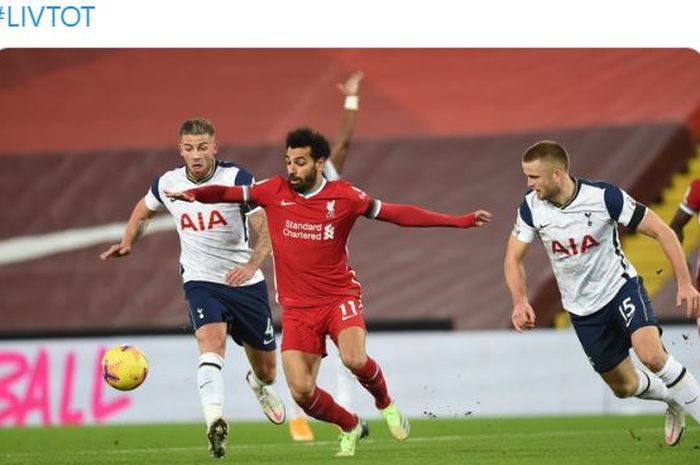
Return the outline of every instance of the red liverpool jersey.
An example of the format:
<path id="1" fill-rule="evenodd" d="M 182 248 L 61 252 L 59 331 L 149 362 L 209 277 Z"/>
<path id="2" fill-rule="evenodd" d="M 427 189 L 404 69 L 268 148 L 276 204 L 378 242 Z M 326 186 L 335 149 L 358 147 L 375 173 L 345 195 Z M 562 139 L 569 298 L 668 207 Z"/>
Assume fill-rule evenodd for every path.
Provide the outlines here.
<path id="1" fill-rule="evenodd" d="M 345 181 L 325 181 L 317 191 L 303 195 L 294 191 L 286 179 L 279 176 L 254 184 L 249 190 L 249 201 L 258 204 L 265 209 L 272 244 L 278 303 L 288 307 L 305 307 L 322 305 L 332 299 L 350 295 L 360 297 L 361 285 L 355 278 L 355 273 L 348 263 L 347 243 L 350 232 L 357 218 L 362 215 L 375 216 L 370 210 L 375 204 L 367 194 Z"/>
<path id="2" fill-rule="evenodd" d="M 688 188 L 686 192 L 683 200 L 680 206 L 687 214 L 692 215 L 698 214 L 700 211 L 700 178 L 693 180 Z"/>

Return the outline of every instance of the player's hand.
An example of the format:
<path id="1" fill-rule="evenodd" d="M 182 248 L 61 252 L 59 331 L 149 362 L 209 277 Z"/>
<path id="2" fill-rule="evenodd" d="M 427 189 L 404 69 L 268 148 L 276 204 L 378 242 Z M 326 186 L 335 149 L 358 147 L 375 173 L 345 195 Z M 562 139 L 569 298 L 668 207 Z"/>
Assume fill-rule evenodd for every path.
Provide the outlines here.
<path id="1" fill-rule="evenodd" d="M 478 227 L 486 226 L 491 220 L 493 216 L 491 213 L 485 210 L 478 210 L 473 213 L 475 217 L 475 222 L 476 220 L 475 226 Z"/>
<path id="2" fill-rule="evenodd" d="M 250 265 L 243 265 L 245 266 L 236 267 L 230 270 L 227 274 L 225 279 L 228 285 L 233 286 L 238 286 L 251 279 L 257 270 L 258 269 Z"/>
<path id="3" fill-rule="evenodd" d="M 185 191 L 172 192 L 172 191 L 165 190 L 164 192 L 167 197 L 173 200 L 180 200 L 188 202 L 194 202 L 196 199 L 194 195 Z"/>
<path id="4" fill-rule="evenodd" d="M 700 294 L 690 283 L 685 285 L 679 285 L 677 293 L 677 297 L 676 304 L 677 308 L 682 307 L 685 303 L 686 307 L 686 314 L 688 318 L 700 318 Z"/>
<path id="5" fill-rule="evenodd" d="M 343 95 L 358 95 L 359 91 L 360 84 L 363 78 L 363 74 L 362 71 L 357 71 L 350 75 L 350 77 L 343 83 L 336 84 L 338 88 Z"/>
<path id="6" fill-rule="evenodd" d="M 515 304 L 512 315 L 512 322 L 515 329 L 519 332 L 532 329 L 535 327 L 535 313 L 529 303 Z"/>
<path id="7" fill-rule="evenodd" d="M 117 258 L 125 256 L 130 254 L 131 249 L 132 248 L 128 246 L 124 246 L 120 244 L 115 244 L 105 251 L 100 254 L 100 259 L 105 260 L 112 258 Z"/>

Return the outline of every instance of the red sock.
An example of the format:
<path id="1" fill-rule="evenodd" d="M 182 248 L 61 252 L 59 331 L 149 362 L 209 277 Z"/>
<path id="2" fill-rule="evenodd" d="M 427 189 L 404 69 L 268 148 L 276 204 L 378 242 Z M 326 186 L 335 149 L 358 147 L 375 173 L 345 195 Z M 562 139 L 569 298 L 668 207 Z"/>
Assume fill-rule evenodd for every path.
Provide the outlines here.
<path id="1" fill-rule="evenodd" d="M 299 404 L 306 414 L 316 419 L 335 424 L 339 426 L 344 431 L 348 432 L 357 426 L 358 418 L 338 404 L 334 400 L 326 391 L 317 387 L 309 400 L 306 404 Z"/>
<path id="2" fill-rule="evenodd" d="M 377 363 L 368 356 L 365 365 L 354 372 L 358 380 L 372 395 L 375 399 L 375 404 L 378 409 L 383 409 L 389 406 L 391 401 L 383 374 Z"/>

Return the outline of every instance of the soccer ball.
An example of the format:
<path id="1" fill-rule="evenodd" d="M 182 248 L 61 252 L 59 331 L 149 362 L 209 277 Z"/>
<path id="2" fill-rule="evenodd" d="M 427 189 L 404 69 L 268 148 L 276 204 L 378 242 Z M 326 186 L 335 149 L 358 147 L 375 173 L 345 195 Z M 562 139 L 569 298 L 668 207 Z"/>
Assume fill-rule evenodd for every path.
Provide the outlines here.
<path id="1" fill-rule="evenodd" d="M 118 345 L 108 350 L 104 355 L 102 361 L 102 371 L 103 377 L 106 383 L 117 390 L 126 391 L 133 390 L 142 384 L 146 378 L 148 371 L 148 362 L 143 352 L 135 346 L 131 345 Z"/>

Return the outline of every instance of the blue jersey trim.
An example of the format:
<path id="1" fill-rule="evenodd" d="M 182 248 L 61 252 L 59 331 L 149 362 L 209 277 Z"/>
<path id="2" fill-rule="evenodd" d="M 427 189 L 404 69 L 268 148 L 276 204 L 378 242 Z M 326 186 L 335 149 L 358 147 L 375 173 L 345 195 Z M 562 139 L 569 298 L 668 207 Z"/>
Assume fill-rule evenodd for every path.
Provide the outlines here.
<path id="1" fill-rule="evenodd" d="M 618 222 L 623 206 L 623 198 L 622 191 L 616 186 L 606 182 L 598 181 L 595 182 L 587 180 L 581 178 L 580 181 L 584 184 L 590 185 L 604 190 L 604 201 L 608 212 L 611 218 Z"/>
<path id="2" fill-rule="evenodd" d="M 239 167 L 239 170 L 236 176 L 234 184 L 237 185 L 242 185 L 249 186 L 253 183 L 253 179 L 252 175 L 245 170 Z"/>
<path id="3" fill-rule="evenodd" d="M 228 161 L 217 160 L 216 162 L 219 167 L 229 168 L 232 167 L 239 168 L 239 167 L 236 163 Z"/>
<path id="4" fill-rule="evenodd" d="M 612 185 L 608 185 L 605 189 L 604 194 L 604 198 L 606 206 L 611 218 L 618 222 L 622 210 L 623 204 L 623 197 L 622 193 L 620 189 Z"/>
<path id="5" fill-rule="evenodd" d="M 152 183 L 151 188 L 151 192 L 158 201 L 162 204 L 164 204 L 160 195 L 159 190 L 159 183 L 160 177 L 155 177 Z"/>
<path id="6" fill-rule="evenodd" d="M 519 207 L 519 213 L 524 222 L 534 229 L 534 224 L 533 222 L 531 209 L 524 198 Z"/>

